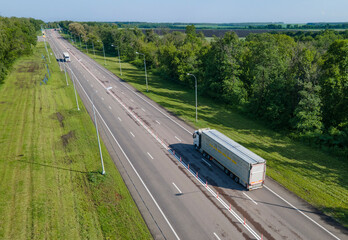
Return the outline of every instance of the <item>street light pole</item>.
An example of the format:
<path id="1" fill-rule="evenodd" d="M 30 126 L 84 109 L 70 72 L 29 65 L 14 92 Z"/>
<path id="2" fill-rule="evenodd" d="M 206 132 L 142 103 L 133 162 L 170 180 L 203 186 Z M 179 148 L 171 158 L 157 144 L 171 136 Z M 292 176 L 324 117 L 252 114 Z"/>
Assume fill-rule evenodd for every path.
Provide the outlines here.
<path id="1" fill-rule="evenodd" d="M 104 45 L 102 41 L 103 52 L 104 56 L 104 65 L 106 65 L 105 52 Z"/>
<path id="2" fill-rule="evenodd" d="M 95 111 L 94 98 L 95 93 L 97 93 L 97 91 L 92 94 L 92 101 L 93 109 L 94 119 L 96 130 L 98 143 L 100 155 L 102 168 L 102 175 L 106 174 L 105 173 L 103 158 L 101 148 L 99 135 L 97 122 L 96 117 Z M 111 87 L 107 87 L 109 88 L 104 88 L 108 91 L 113 88 Z"/>
<path id="3" fill-rule="evenodd" d="M 197 80 L 195 75 L 188 73 L 186 74 L 189 75 L 190 75 L 194 77 L 195 79 L 195 94 L 196 108 L 196 123 L 197 121 Z"/>
<path id="4" fill-rule="evenodd" d="M 88 52 L 87 41 L 85 41 L 86 51 L 88 55 Z"/>
<path id="5" fill-rule="evenodd" d="M 122 77 L 122 70 L 121 66 L 120 55 L 119 46 L 116 46 L 112 45 L 110 46 L 117 47 L 118 51 L 119 62 L 120 68 L 120 74 Z"/>
<path id="6" fill-rule="evenodd" d="M 93 40 L 92 39 L 92 44 L 94 56 L 95 58 L 95 52 Z"/>
<path id="7" fill-rule="evenodd" d="M 78 111 L 80 111 L 79 105 L 78 102 L 77 93 L 76 92 L 75 83 L 74 79 L 73 74 L 71 74 L 71 79 L 73 83 L 74 90 L 76 102 Z M 69 66 L 69 68 L 72 73 L 72 71 Z"/>
<path id="8" fill-rule="evenodd" d="M 44 40 L 45 47 L 49 61 L 50 64 L 51 62 L 48 50 L 45 39 L 45 36 L 43 36 Z"/>
<path id="9" fill-rule="evenodd" d="M 146 84 L 146 90 L 148 93 L 148 85 L 147 74 L 146 67 L 145 54 L 144 54 L 137 52 L 135 53 L 138 54 L 145 56 L 144 57 L 144 64 L 145 70 Z"/>
<path id="10" fill-rule="evenodd" d="M 81 40 L 81 35 L 79 35 L 80 48 L 82 49 Z"/>
<path id="11" fill-rule="evenodd" d="M 67 86 L 70 85 L 68 83 L 67 76 L 65 63 L 64 65 L 63 63 L 64 67 L 65 75 Z"/>
<path id="12" fill-rule="evenodd" d="M 105 53 L 104 46 L 103 42 L 101 40 L 97 40 L 97 41 L 102 43 L 103 50 L 104 58 L 104 65 L 106 65 Z"/>

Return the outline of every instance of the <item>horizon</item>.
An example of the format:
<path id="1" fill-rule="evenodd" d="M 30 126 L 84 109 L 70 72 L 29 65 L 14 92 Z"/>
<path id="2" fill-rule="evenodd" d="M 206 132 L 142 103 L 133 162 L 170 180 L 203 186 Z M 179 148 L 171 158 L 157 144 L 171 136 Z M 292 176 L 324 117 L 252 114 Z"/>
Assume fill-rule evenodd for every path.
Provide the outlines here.
<path id="1" fill-rule="evenodd" d="M 180 0 L 173 2 L 150 0 L 146 1 L 134 0 L 116 2 L 112 0 L 105 0 L 98 2 L 83 0 L 63 0 L 49 9 L 46 1 L 42 0 L 25 1 L 21 0 L 3 1 L 0 12 L 0 16 L 9 17 L 13 16 L 18 17 L 30 17 L 48 22 L 70 20 L 68 21 L 87 22 L 139 22 L 162 23 L 209 23 L 213 24 L 232 23 L 240 23 L 279 22 L 295 24 L 329 22 L 335 23 L 348 22 L 348 17 L 346 11 L 348 8 L 348 1 L 344 0 L 334 0 L 329 2 L 325 0 L 295 0 L 291 2 L 283 2 L 275 0 L 251 0 L 243 2 L 235 0 L 221 0 L 214 2 L 203 0 L 192 0 L 188 1 Z"/>

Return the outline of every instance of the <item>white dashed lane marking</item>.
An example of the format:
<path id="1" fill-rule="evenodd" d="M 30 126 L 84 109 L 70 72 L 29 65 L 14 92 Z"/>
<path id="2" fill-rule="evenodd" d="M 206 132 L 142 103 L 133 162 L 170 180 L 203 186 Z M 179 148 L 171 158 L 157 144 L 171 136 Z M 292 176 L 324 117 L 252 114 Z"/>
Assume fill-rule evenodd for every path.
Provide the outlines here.
<path id="1" fill-rule="evenodd" d="M 147 153 L 151 159 L 154 159 L 148 151 Z"/>

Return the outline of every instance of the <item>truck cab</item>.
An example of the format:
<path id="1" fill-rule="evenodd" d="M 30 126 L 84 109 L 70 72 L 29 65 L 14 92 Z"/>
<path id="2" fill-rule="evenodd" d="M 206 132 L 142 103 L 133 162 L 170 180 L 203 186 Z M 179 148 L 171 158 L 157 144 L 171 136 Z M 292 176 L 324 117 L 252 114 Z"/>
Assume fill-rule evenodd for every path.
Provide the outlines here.
<path id="1" fill-rule="evenodd" d="M 193 143 L 196 149 L 198 149 L 200 146 L 200 142 L 199 144 L 200 140 L 199 142 L 200 136 L 199 131 L 195 131 L 193 134 Z"/>
<path id="2" fill-rule="evenodd" d="M 71 62 L 70 57 L 68 52 L 63 52 L 63 60 L 66 62 L 70 62 L 70 60 Z"/>
<path id="3" fill-rule="evenodd" d="M 208 128 L 205 128 L 197 130 L 193 133 L 193 143 L 196 149 L 199 150 L 201 147 L 201 136 L 202 132 L 206 130 L 211 130 Z"/>

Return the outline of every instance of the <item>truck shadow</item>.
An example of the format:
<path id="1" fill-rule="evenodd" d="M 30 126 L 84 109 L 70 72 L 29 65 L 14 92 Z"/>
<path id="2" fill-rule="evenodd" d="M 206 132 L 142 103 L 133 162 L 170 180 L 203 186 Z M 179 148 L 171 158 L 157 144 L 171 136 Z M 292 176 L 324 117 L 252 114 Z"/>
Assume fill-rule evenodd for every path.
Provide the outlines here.
<path id="1" fill-rule="evenodd" d="M 198 180 L 202 182 L 201 186 L 205 186 L 207 184 L 222 197 L 226 199 L 228 202 L 247 201 L 247 202 L 252 201 L 246 196 L 238 194 L 250 192 L 243 186 L 237 183 L 220 168 L 218 164 L 203 158 L 200 152 L 195 149 L 192 144 L 177 143 L 169 145 L 170 150 L 168 151 L 173 155 L 175 155 L 175 159 L 171 158 L 178 166 L 180 170 L 194 182 L 198 187 L 199 185 L 196 179 L 198 175 Z M 315 213 L 328 223 L 336 222 L 332 218 L 327 216 L 317 209 L 309 205 L 306 209 L 299 208 L 300 211 L 306 213 Z M 255 200 L 257 204 L 266 205 L 272 208 L 272 207 L 292 210 L 297 211 L 296 209 L 286 204 L 282 204 L 265 201 L 264 200 L 260 201 Z M 186 195 L 185 191 L 184 193 L 177 194 L 177 196 Z M 265 189 L 261 189 L 253 191 L 268 191 Z M 209 195 L 208 198 L 214 198 L 213 196 Z M 235 190 L 236 192 L 230 191 L 228 190 Z M 332 225 L 338 225 L 336 223 Z"/>
<path id="2" fill-rule="evenodd" d="M 221 169 L 219 165 L 203 157 L 200 152 L 196 150 L 192 144 L 178 143 L 173 144 L 169 145 L 170 153 L 175 156 L 175 160 L 178 165 L 185 170 L 184 168 L 189 169 L 194 176 L 198 176 L 202 183 L 205 183 L 215 187 L 231 189 L 241 191 L 248 191 L 245 187 L 238 183 L 237 183 Z"/>

